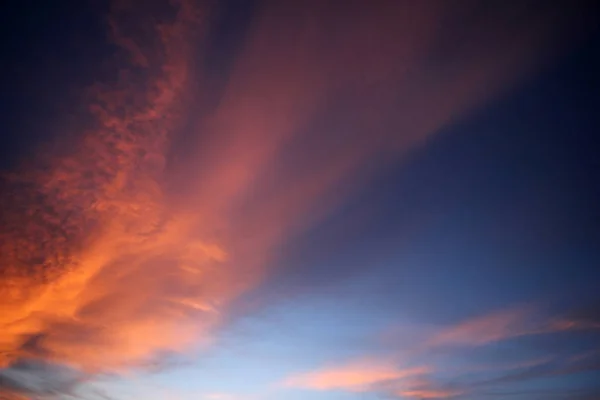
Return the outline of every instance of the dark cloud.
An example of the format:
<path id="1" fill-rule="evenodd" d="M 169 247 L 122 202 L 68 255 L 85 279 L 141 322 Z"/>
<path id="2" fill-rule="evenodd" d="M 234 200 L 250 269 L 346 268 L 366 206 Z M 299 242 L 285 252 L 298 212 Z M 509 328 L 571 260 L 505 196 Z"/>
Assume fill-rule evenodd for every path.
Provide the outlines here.
<path id="1" fill-rule="evenodd" d="M 475 386 L 484 385 L 482 386 L 504 384 L 513 382 L 533 380 L 541 378 L 556 377 L 568 375 L 572 375 L 587 372 L 600 372 L 600 355 L 582 360 L 577 360 L 573 361 L 563 360 L 551 362 L 531 367 L 520 371 L 507 374 L 503 376 L 476 384 Z"/>
<path id="2" fill-rule="evenodd" d="M 483 392 L 479 392 L 476 398 L 493 399 L 520 400 L 597 400 L 600 396 L 600 388 L 590 388 L 588 389 L 569 389 L 549 390 L 539 389 L 515 391 L 505 390 Z"/>
<path id="3" fill-rule="evenodd" d="M 587 328 L 600 328 L 600 297 L 590 301 L 577 307 L 573 308 L 565 314 L 564 321 L 571 321 L 575 324 L 579 324 L 582 329 Z"/>
<path id="4" fill-rule="evenodd" d="M 600 392 L 600 387 L 593 384 L 600 379 L 600 353 L 583 359 L 552 359 L 529 366 L 515 367 L 505 374 L 500 371 L 488 370 L 484 374 L 493 374 L 497 376 L 490 379 L 483 378 L 473 379 L 465 372 L 464 377 L 451 381 L 430 381 L 429 387 L 440 392 L 454 390 L 462 395 L 457 395 L 458 399 L 494 398 L 503 399 L 540 399 L 544 398 L 555 399 L 597 399 Z M 530 382 L 560 380 L 562 389 L 548 390 L 544 389 L 518 390 L 519 386 Z M 591 383 L 584 384 L 562 379 L 580 374 L 586 375 Z"/>
<path id="5" fill-rule="evenodd" d="M 33 360 L 22 360 L 6 368 L 0 369 L 0 398 L 4 396 L 9 399 L 32 398 L 36 399 L 41 398 L 52 398 L 58 396 L 73 395 L 76 388 L 85 379 L 85 375 L 75 370 L 49 363 Z"/>

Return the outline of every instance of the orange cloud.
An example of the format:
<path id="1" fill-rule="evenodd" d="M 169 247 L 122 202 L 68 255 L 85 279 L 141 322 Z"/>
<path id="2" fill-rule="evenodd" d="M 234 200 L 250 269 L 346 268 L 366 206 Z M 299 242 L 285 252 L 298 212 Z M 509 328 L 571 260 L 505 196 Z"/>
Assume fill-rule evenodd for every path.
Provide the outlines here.
<path id="1" fill-rule="evenodd" d="M 401 398 L 408 399 L 447 399 L 455 397 L 463 393 L 458 391 L 444 390 L 412 390 L 400 391 L 395 394 Z"/>
<path id="2" fill-rule="evenodd" d="M 381 360 L 372 360 L 368 361 L 360 361 L 337 367 L 323 369 L 289 378 L 285 383 L 289 387 L 317 390 L 341 390 L 355 392 L 385 393 L 391 396 L 406 399 L 438 399 L 451 398 L 463 393 L 462 391 L 437 387 L 425 377 L 434 370 L 430 367 L 421 366 L 419 367 L 401 368 L 394 364 Z"/>
<path id="3" fill-rule="evenodd" d="M 400 368 L 392 364 L 384 363 L 376 361 L 363 361 L 342 366 L 324 369 L 293 377 L 286 381 L 287 386 L 317 390 L 333 390 L 337 389 L 351 391 L 368 391 L 372 390 L 374 385 L 388 381 L 397 380 L 429 372 L 428 368 L 423 367 L 407 368 Z"/>
<path id="4" fill-rule="evenodd" d="M 97 87 L 90 109 L 96 120 L 97 129 L 82 134 L 74 145 L 62 155 L 42 154 L 38 167 L 7 177 L 8 194 L 2 198 L 5 205 L 2 228 L 2 274 L 0 278 L 0 366 L 7 366 L 21 358 L 42 358 L 88 371 L 114 370 L 146 361 L 159 352 L 180 350 L 199 340 L 201 332 L 217 320 L 213 305 L 233 295 L 234 290 L 223 290 L 219 287 L 222 273 L 218 270 L 228 256 L 218 242 L 194 234 L 191 230 L 197 222 L 171 212 L 167 207 L 161 185 L 161 163 L 167 152 L 170 131 L 177 123 L 174 110 L 190 78 L 189 68 L 183 61 L 186 55 L 182 38 L 192 41 L 189 10 L 182 6 L 176 18 L 156 31 L 159 46 L 146 49 L 151 54 L 162 53 L 161 63 L 148 70 L 145 85 L 137 86 L 129 81 L 131 71 L 123 69 L 114 87 Z"/>

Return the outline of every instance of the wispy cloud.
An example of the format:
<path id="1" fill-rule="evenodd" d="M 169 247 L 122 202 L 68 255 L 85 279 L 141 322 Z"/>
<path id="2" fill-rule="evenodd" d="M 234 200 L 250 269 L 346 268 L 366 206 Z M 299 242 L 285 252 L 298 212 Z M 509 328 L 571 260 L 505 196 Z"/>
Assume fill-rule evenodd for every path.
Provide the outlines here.
<path id="1" fill-rule="evenodd" d="M 600 324 L 594 321 L 585 321 L 577 319 L 560 317 L 549 317 L 542 315 L 533 307 L 514 307 L 478 316 L 445 328 L 434 334 L 427 344 L 429 346 L 478 346 L 524 336 L 546 334 L 566 331 L 589 330 L 595 330 L 600 328 Z"/>
<path id="2" fill-rule="evenodd" d="M 398 397 L 406 399 L 449 399 L 457 396 L 463 393 L 459 391 L 444 390 L 426 389 L 422 389 L 420 390 L 402 390 L 395 393 Z"/>
<path id="3" fill-rule="evenodd" d="M 340 390 L 352 392 L 368 392 L 384 394 L 404 399 L 425 399 L 452 398 L 465 392 L 456 388 L 444 387 L 435 383 L 429 376 L 435 372 L 435 368 L 430 366 L 402 367 L 390 362 L 372 360 L 370 361 L 359 361 L 340 366 L 322 369 L 292 377 L 285 382 L 285 386 L 314 390 Z"/>
<path id="4" fill-rule="evenodd" d="M 390 363 L 389 364 L 376 361 L 362 361 L 344 365 L 323 369 L 288 378 L 284 384 L 285 386 L 318 390 L 370 391 L 374 386 L 383 382 L 392 381 L 423 374 L 430 370 L 425 367 L 400 368 Z"/>
<path id="5" fill-rule="evenodd" d="M 475 346 L 539 332 L 539 321 L 535 320 L 537 316 L 528 308 L 514 308 L 512 309 L 502 310 L 470 319 L 448 327 L 433 335 L 429 342 L 429 346 L 458 345 Z"/>
<path id="6" fill-rule="evenodd" d="M 52 396 L 56 394 L 73 394 L 76 387 L 86 379 L 86 376 L 75 370 L 46 363 L 34 361 L 21 361 L 6 369 L 0 370 L 0 398 L 17 399 L 27 399 L 31 397 L 36 397 Z"/>

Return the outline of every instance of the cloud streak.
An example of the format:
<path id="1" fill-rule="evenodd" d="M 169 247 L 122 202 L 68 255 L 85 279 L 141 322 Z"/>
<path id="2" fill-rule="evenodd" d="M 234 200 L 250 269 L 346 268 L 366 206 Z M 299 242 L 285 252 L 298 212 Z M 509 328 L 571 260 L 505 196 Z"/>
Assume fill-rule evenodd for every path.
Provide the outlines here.
<path id="1" fill-rule="evenodd" d="M 328 368 L 289 378 L 285 383 L 285 386 L 317 390 L 341 390 L 362 392 L 371 390 L 373 386 L 382 382 L 394 381 L 419 375 L 429 372 L 428 368 L 423 367 L 405 368 L 399 368 L 391 363 L 385 363 L 373 360 L 369 361 L 356 362 L 351 364 Z"/>
<path id="2" fill-rule="evenodd" d="M 428 342 L 427 346 L 433 347 L 442 346 L 479 346 L 510 339 L 526 336 L 572 331 L 598 330 L 600 326 L 597 322 L 565 317 L 546 318 L 535 313 L 535 307 L 515 307 L 494 312 L 469 319 L 444 329 L 434 335 Z"/>
<path id="3" fill-rule="evenodd" d="M 343 365 L 318 370 L 289 378 L 283 385 L 290 387 L 321 391 L 340 390 L 351 392 L 361 392 L 384 393 L 391 396 L 404 399 L 423 399 L 452 398 L 463 393 L 463 390 L 448 388 L 437 385 L 427 377 L 434 373 L 433 366 L 401 367 L 396 363 L 373 359 L 353 362 Z"/>

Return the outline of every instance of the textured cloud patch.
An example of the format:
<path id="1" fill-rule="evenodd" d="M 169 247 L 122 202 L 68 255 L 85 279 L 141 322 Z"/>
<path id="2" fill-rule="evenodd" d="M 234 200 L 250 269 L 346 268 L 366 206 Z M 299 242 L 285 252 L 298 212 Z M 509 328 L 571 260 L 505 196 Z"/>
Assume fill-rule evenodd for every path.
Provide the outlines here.
<path id="1" fill-rule="evenodd" d="M 189 221 L 168 211 L 160 185 L 160 162 L 168 148 L 169 133 L 176 123 L 177 99 L 184 94 L 188 74 L 180 41 L 191 32 L 188 11 L 182 6 L 173 18 L 158 26 L 133 18 L 129 23 L 142 25 L 154 32 L 156 44 L 152 46 L 142 43 L 139 47 L 156 57 L 156 65 L 148 69 L 144 80 L 133 82 L 134 68 L 123 65 L 116 82 L 110 86 L 93 88 L 93 100 L 89 106 L 95 128 L 76 136 L 63 155 L 43 154 L 35 166 L 5 177 L 2 220 L 2 264 L 0 286 L 2 301 L 0 344 L 0 365 L 9 366 L 23 359 L 48 360 L 90 372 L 112 369 L 147 361 L 157 352 L 177 350 L 198 339 L 197 323 L 191 321 L 199 318 L 209 324 L 214 318 L 205 293 L 200 293 L 198 275 L 224 260 L 224 250 L 209 240 L 189 237 Z M 117 10 L 115 16 L 129 11 Z"/>

